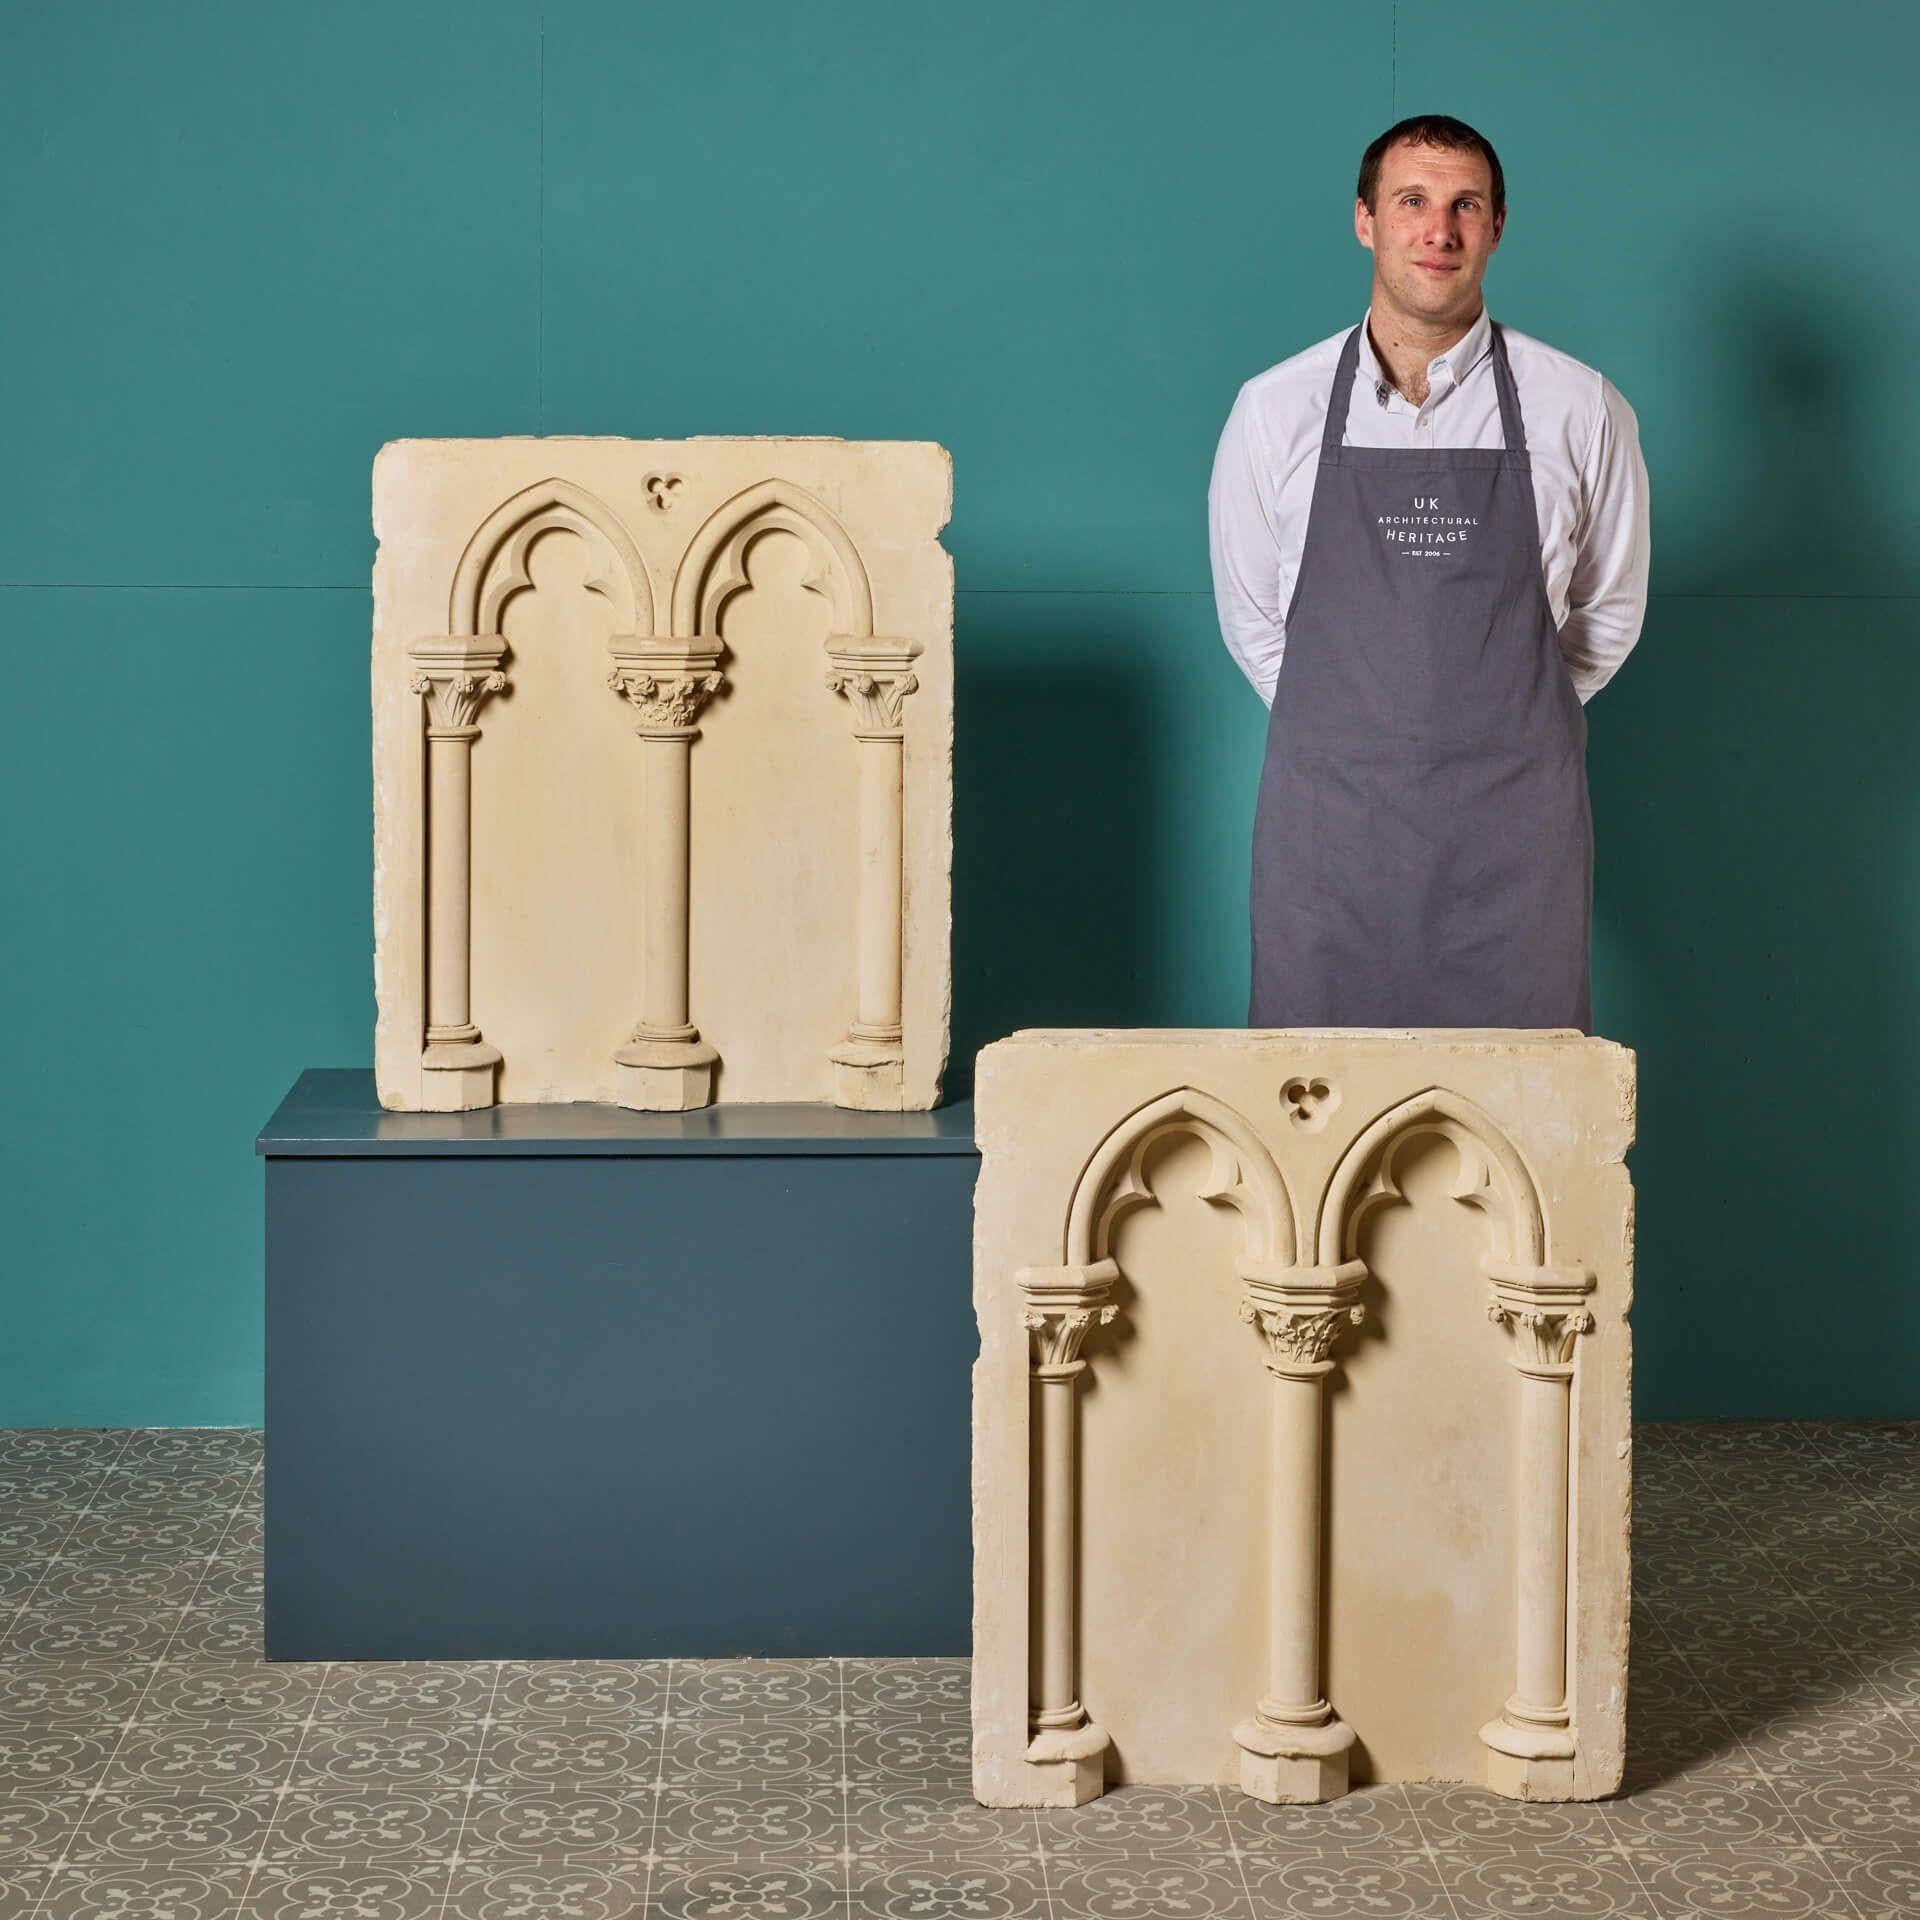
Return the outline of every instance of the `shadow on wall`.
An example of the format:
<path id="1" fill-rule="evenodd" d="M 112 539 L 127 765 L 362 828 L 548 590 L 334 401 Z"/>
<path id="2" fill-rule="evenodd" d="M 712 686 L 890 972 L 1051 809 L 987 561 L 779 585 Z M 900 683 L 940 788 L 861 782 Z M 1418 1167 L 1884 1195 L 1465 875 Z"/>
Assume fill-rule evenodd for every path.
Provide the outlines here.
<path id="1" fill-rule="evenodd" d="M 1639 1049 L 1637 1412 L 1641 1418 L 1920 1415 L 1919 1117 L 1912 1094 L 1920 1061 L 1920 982 L 1913 931 L 1920 920 L 1920 781 L 1909 740 L 1920 691 L 1913 597 L 1739 597 L 1654 599 L 1642 650 L 1608 691 L 1592 754 L 1604 1032 Z M 1913 578 L 1912 533 L 1860 485 L 1863 422 L 1884 346 L 1867 332 L 1873 302 L 1829 289 L 1819 309 L 1781 298 L 1774 284 L 1731 277 L 1710 297 L 1722 316 L 1728 457 L 1723 522 L 1687 530 L 1694 551 L 1654 555 L 1654 576 L 1738 581 L 1760 540 L 1837 543 L 1869 585 Z M 1828 1337 L 1830 1303 L 1844 1294 L 1850 1338 Z M 1654 486 L 1659 487 L 1658 422 L 1642 422 Z"/>
<path id="2" fill-rule="evenodd" d="M 1246 1006 L 1246 866 L 1264 711 L 1220 647 L 1210 594 L 961 594 L 957 627 L 953 1035 L 947 1097 L 970 1093 L 975 1051 L 1023 1026 L 1239 1024 Z"/>
<path id="3" fill-rule="evenodd" d="M 1135 1024 L 1165 997 L 1157 923 L 1163 908 L 1154 852 L 1156 766 L 1150 720 L 1150 669 L 1086 628 L 1056 633 L 1044 651 L 962 600 L 956 662 L 954 996 L 949 1098 L 970 1095 L 977 1049 L 1023 1026 Z"/>

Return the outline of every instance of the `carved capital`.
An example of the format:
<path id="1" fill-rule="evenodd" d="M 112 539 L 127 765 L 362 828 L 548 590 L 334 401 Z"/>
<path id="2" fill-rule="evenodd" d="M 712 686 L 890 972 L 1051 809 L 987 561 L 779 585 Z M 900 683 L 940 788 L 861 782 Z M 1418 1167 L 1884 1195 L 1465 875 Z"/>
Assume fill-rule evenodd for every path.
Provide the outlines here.
<path id="1" fill-rule="evenodd" d="M 1557 1374 L 1569 1371 L 1577 1337 L 1593 1330 L 1595 1319 L 1584 1303 L 1595 1282 L 1592 1274 L 1578 1267 L 1532 1267 L 1499 1262 L 1490 1268 L 1491 1289 L 1487 1307 L 1488 1319 L 1515 1335 L 1515 1362 L 1523 1372 Z"/>
<path id="2" fill-rule="evenodd" d="M 1119 1310 L 1108 1299 L 1119 1268 L 1109 1260 L 1082 1266 L 1020 1269 L 1016 1277 L 1022 1296 L 1021 1323 L 1031 1337 L 1032 1363 L 1039 1374 L 1057 1376 L 1080 1370 L 1080 1350 L 1091 1329 L 1112 1324 Z"/>
<path id="3" fill-rule="evenodd" d="M 1240 1306 L 1240 1318 L 1257 1327 L 1268 1343 L 1268 1368 L 1281 1376 L 1315 1376 L 1332 1368 L 1331 1352 L 1343 1332 L 1364 1322 L 1365 1310 L 1356 1299 L 1367 1273 L 1363 1262 L 1353 1261 L 1330 1267 L 1245 1264 L 1241 1270 L 1247 1289 Z"/>
<path id="4" fill-rule="evenodd" d="M 920 685 L 910 665 L 921 649 L 918 644 L 906 639 L 831 640 L 827 645 L 831 664 L 825 680 L 829 689 L 844 696 L 855 709 L 856 731 L 860 737 L 900 737 L 904 730 L 904 702 Z"/>
<path id="5" fill-rule="evenodd" d="M 1358 1304 L 1343 1311 L 1262 1307 L 1249 1297 L 1242 1301 L 1240 1315 L 1249 1324 L 1257 1323 L 1269 1343 L 1274 1360 L 1282 1364 L 1280 1370 L 1317 1368 L 1327 1360 L 1340 1333 L 1363 1322 L 1366 1310 Z"/>
<path id="6" fill-rule="evenodd" d="M 721 689 L 724 677 L 718 670 L 718 645 L 664 646 L 614 642 L 612 649 L 615 663 L 608 676 L 608 687 L 628 700 L 638 714 L 637 729 L 642 735 L 669 736 L 693 734 L 695 719 L 708 700 Z"/>
<path id="7" fill-rule="evenodd" d="M 415 667 L 409 681 L 410 691 L 426 698 L 428 726 L 434 731 L 465 732 L 473 728 L 474 717 L 486 697 L 504 690 L 507 678 L 500 666 L 506 647 L 498 635 L 480 636 L 432 636 L 412 643 L 407 652 Z"/>

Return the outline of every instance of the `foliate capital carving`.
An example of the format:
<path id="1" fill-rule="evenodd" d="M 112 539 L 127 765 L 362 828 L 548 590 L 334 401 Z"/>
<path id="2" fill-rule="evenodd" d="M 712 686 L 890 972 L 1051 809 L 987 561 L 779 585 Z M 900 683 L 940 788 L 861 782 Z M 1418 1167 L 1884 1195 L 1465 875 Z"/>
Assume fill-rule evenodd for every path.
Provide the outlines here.
<path id="1" fill-rule="evenodd" d="M 1534 1267 L 1499 1262 L 1490 1268 L 1491 1290 L 1487 1308 L 1488 1319 L 1514 1333 L 1516 1345 L 1515 1362 L 1526 1373 L 1564 1373 L 1570 1369 L 1576 1338 L 1593 1330 L 1595 1320 L 1584 1299 L 1594 1286 L 1594 1275 L 1578 1267 Z"/>
<path id="2" fill-rule="evenodd" d="M 718 670 L 718 646 L 646 646 L 613 644 L 614 665 L 608 676 L 608 686 L 628 700 L 638 715 L 637 730 L 644 735 L 690 735 L 702 706 L 722 687 L 724 677 Z"/>
<path id="3" fill-rule="evenodd" d="M 1031 1337 L 1033 1366 L 1040 1374 L 1057 1376 L 1080 1371 L 1080 1349 L 1092 1328 L 1112 1324 L 1119 1309 L 1108 1299 L 1119 1268 L 1110 1260 L 1082 1266 L 1020 1269 L 1016 1276 L 1022 1296 L 1021 1323 Z"/>
<path id="4" fill-rule="evenodd" d="M 905 699 L 919 688 L 910 664 L 922 649 L 909 639 L 829 640 L 828 651 L 831 664 L 825 680 L 829 689 L 844 696 L 855 709 L 857 733 L 861 736 L 899 737 L 903 732 Z"/>
<path id="5" fill-rule="evenodd" d="M 433 731 L 469 731 L 482 701 L 506 687 L 506 676 L 499 666 L 505 655 L 504 641 L 496 636 L 433 636 L 414 642 L 407 651 L 415 666 L 409 680 L 410 691 L 426 698 L 428 724 Z"/>
<path id="6" fill-rule="evenodd" d="M 1357 1297 L 1367 1273 L 1363 1262 L 1353 1261 L 1330 1267 L 1247 1264 L 1241 1270 L 1247 1289 L 1240 1306 L 1241 1319 L 1257 1327 L 1269 1345 L 1268 1369 L 1282 1376 L 1318 1375 L 1332 1368 L 1331 1352 L 1343 1332 L 1364 1322 L 1365 1312 Z"/>
<path id="7" fill-rule="evenodd" d="M 1275 1361 L 1283 1363 L 1279 1370 L 1317 1368 L 1327 1361 L 1338 1336 L 1349 1326 L 1363 1323 L 1366 1309 L 1358 1304 L 1343 1311 L 1262 1307 L 1251 1296 L 1241 1301 L 1241 1319 L 1257 1324 L 1269 1343 Z"/>

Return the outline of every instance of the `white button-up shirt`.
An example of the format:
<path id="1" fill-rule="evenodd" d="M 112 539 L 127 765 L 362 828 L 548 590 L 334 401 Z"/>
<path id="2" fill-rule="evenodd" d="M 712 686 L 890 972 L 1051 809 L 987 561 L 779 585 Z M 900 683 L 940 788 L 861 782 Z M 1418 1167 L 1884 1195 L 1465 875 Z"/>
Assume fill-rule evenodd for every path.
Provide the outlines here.
<path id="1" fill-rule="evenodd" d="M 1600 373 L 1531 337 L 1502 325 L 1525 428 L 1541 539 L 1544 584 L 1561 652 L 1580 700 L 1587 701 L 1613 675 L 1639 637 L 1645 611 L 1649 562 L 1648 482 L 1635 413 Z M 1250 379 L 1240 390 L 1218 445 L 1209 493 L 1210 547 L 1217 610 L 1226 647 L 1264 700 L 1271 704 L 1285 649 L 1284 623 L 1304 545 L 1333 375 L 1347 329 Z M 1429 362 L 1430 393 L 1417 408 L 1395 389 L 1380 366 L 1363 324 L 1345 437 L 1348 445 L 1375 448 L 1500 448 L 1503 435 L 1491 354 L 1491 322 L 1485 307 L 1465 337 Z"/>

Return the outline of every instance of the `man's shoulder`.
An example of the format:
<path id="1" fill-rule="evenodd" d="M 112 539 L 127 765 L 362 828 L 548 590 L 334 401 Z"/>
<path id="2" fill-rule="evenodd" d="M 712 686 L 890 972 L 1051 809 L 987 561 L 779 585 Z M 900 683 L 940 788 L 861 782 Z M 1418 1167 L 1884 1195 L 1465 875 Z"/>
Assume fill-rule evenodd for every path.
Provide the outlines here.
<path id="1" fill-rule="evenodd" d="M 1505 322 L 1500 322 L 1517 386 L 1545 386 L 1566 396 L 1585 421 L 1589 422 L 1603 408 L 1631 422 L 1633 411 L 1613 383 L 1597 368 Z"/>
<path id="2" fill-rule="evenodd" d="M 1240 391 L 1243 400 L 1253 405 L 1287 405 L 1305 394 L 1328 387 L 1345 341 L 1353 330 L 1350 325 L 1245 380 Z"/>

